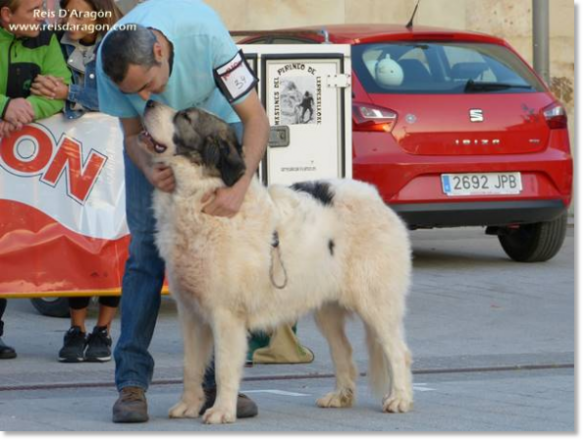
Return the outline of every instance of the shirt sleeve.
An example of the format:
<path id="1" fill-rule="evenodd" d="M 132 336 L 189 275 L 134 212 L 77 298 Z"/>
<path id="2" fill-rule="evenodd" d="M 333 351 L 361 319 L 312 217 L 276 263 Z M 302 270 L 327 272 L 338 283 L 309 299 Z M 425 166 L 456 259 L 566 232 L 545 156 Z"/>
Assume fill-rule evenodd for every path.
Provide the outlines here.
<path id="1" fill-rule="evenodd" d="M 132 118 L 140 116 L 132 105 L 128 97 L 120 91 L 118 87 L 113 82 L 104 72 L 102 67 L 101 46 L 98 52 L 98 57 L 96 69 L 98 95 L 99 109 L 102 112 L 118 118 Z"/>
<path id="2" fill-rule="evenodd" d="M 220 67 L 234 58 L 239 50 L 228 31 L 220 21 L 221 26 L 217 26 L 212 40 L 213 54 L 213 69 Z M 251 91 L 250 91 L 231 103 L 233 106 L 242 103 L 249 95 Z"/>

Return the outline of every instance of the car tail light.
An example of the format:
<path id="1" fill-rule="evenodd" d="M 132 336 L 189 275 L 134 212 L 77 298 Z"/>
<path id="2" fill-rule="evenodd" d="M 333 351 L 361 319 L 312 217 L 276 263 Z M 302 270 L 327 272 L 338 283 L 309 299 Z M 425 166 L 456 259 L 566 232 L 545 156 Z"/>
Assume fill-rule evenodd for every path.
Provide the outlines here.
<path id="1" fill-rule="evenodd" d="M 565 110 L 562 105 L 557 103 L 553 103 L 553 104 L 543 109 L 543 114 L 550 129 L 567 129 L 567 116 Z"/>
<path id="2" fill-rule="evenodd" d="M 391 110 L 380 107 L 367 104 L 353 103 L 353 130 L 357 131 L 378 132 L 391 132 L 394 126 L 398 116 L 397 113 Z"/>

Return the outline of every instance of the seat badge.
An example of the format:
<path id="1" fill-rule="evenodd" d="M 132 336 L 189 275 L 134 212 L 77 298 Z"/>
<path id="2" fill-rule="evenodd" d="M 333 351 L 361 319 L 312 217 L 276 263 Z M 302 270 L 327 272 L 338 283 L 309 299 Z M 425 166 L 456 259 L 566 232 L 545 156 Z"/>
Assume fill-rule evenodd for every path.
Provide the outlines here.
<path id="1" fill-rule="evenodd" d="M 469 114 L 471 123 L 472 122 L 483 122 L 484 120 L 483 110 L 479 109 L 470 109 Z"/>

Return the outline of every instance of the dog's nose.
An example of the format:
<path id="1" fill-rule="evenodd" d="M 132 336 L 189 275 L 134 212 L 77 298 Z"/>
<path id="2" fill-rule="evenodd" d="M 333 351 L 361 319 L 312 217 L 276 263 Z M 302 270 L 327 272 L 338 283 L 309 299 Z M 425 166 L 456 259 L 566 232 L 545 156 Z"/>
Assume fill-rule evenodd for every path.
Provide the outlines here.
<path id="1" fill-rule="evenodd" d="M 148 100 L 147 104 L 146 102 L 146 107 L 150 109 L 154 108 L 156 106 L 156 102 L 153 100 Z"/>

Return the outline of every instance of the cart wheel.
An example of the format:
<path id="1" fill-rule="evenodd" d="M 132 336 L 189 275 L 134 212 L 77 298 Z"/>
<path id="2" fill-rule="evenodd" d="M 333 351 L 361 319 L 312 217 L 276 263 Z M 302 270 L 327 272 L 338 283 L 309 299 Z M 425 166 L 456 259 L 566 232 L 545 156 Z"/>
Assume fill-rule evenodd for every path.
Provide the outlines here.
<path id="1" fill-rule="evenodd" d="M 45 298 L 32 298 L 31 301 L 32 304 L 36 309 L 39 313 L 45 316 L 65 318 L 70 316 L 68 298 L 63 297 L 59 298 L 55 297 L 47 297 Z"/>

